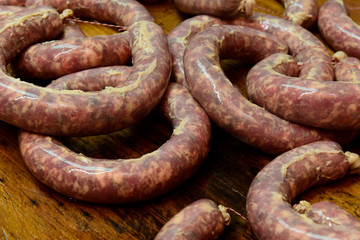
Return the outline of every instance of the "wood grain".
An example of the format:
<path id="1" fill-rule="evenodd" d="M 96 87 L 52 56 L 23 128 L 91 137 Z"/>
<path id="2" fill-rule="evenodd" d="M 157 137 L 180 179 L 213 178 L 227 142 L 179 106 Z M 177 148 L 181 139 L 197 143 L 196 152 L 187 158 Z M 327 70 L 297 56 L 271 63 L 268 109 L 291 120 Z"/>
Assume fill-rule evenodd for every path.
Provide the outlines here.
<path id="1" fill-rule="evenodd" d="M 220 204 L 230 207 L 245 215 L 245 204 L 248 187 L 259 170 L 275 157 L 263 153 L 235 139 L 214 125 L 212 147 L 210 153 L 201 169 L 183 185 L 163 196 L 148 201 L 129 204 L 111 205 L 91 204 L 73 200 L 59 194 L 36 180 L 27 169 L 22 160 L 17 143 L 17 128 L 0 121 L 0 239 L 152 239 L 167 220 L 187 205 L 200 198 L 209 198 Z M 171 129 L 168 123 L 154 113 L 152 113 L 138 125 L 109 135 L 79 138 L 63 138 L 66 145 L 73 149 L 89 156 L 113 158 L 133 158 L 154 150 L 168 139 L 171 133 Z M 360 176 L 348 176 L 341 180 L 308 190 L 298 199 L 305 199 L 313 203 L 325 199 L 333 201 L 346 209 L 360 219 Z M 145 5 L 154 16 L 158 24 L 168 33 L 187 16 L 177 11 L 171 0 L 164 0 L 158 4 Z M 248 224 L 232 213 L 232 221 L 220 239 L 255 239 Z M 234 62 L 223 64 L 230 79 L 241 89 L 247 69 Z M 258 10 L 281 16 L 283 7 L 277 0 L 257 0 Z M 87 35 L 110 34 L 115 30 L 84 24 L 80 24 Z M 356 0 L 346 0 L 346 4 L 350 11 L 350 15 L 359 23 L 360 3 Z M 360 153 L 360 138 L 345 148 Z M 315 26 L 311 31 L 319 37 Z M 318 0 L 319 5 L 326 1 Z M 233 70 L 241 67 L 240 71 Z"/>

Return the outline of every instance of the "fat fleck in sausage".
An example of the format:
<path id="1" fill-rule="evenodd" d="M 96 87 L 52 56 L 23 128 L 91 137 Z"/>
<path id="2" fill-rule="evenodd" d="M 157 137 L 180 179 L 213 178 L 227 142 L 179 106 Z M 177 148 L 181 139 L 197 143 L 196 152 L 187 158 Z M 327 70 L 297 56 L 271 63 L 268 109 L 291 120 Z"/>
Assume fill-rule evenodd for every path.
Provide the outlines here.
<path id="1" fill-rule="evenodd" d="M 319 8 L 316 0 L 281 0 L 285 6 L 285 10 L 283 14 L 285 18 L 286 19 L 293 22 L 294 23 L 302 26 L 306 28 L 309 28 L 313 26 L 317 19 Z"/>
<path id="2" fill-rule="evenodd" d="M 66 39 L 55 41 L 51 41 L 32 45 L 23 51 L 16 59 L 13 64 L 14 71 L 19 78 L 28 79 L 47 80 L 57 78 L 67 74 L 87 69 L 97 67 L 128 64 L 131 58 L 131 54 L 128 39 L 128 32 L 107 35 L 88 37 L 82 37 Z"/>
<path id="3" fill-rule="evenodd" d="M 329 181 L 341 178 L 352 168 L 352 159 L 360 160 L 358 155 L 348 152 L 344 153 L 339 145 L 335 142 L 321 141 L 301 146 L 280 155 L 263 168 L 257 175 L 251 184 L 247 197 L 247 217 L 255 235 L 261 240 L 270 239 L 279 239 L 277 240 L 294 239 L 304 240 L 327 239 L 354 240 L 359 238 L 360 229 L 333 225 L 330 228 L 328 224 L 317 223 L 308 218 L 306 215 L 300 214 L 293 209 L 290 204 L 294 199 L 297 196 L 305 190 L 315 185 L 323 184 Z"/>
<path id="4" fill-rule="evenodd" d="M 63 26 L 57 12 L 52 9 L 48 15 L 41 12 L 36 20 L 33 9 L 26 10 L 30 17 L 21 16 L 9 18 L 5 24 L 1 25 L 0 42 L 2 46 L 0 53 L 1 64 L 0 79 L 0 90 L 2 94 L 0 98 L 0 119 L 4 121 L 24 129 L 44 134 L 57 135 L 70 135 L 74 136 L 103 134 L 116 131 L 139 121 L 149 113 L 159 102 L 165 91 L 169 81 L 171 69 L 171 57 L 169 52 L 167 38 L 160 26 L 153 22 L 152 16 L 139 2 L 129 0 L 104 2 L 73 0 L 70 5 L 79 13 L 81 8 L 83 16 L 94 17 L 98 14 L 100 19 L 119 25 L 128 26 L 129 37 L 132 50 L 133 64 L 133 70 L 122 87 L 106 89 L 100 92 L 86 92 L 79 94 L 72 91 L 58 91 L 51 89 L 38 87 L 32 84 L 17 80 L 8 75 L 5 67 L 17 53 L 32 43 L 44 41 L 44 35 L 54 39 L 61 31 Z M 60 0 L 58 4 L 69 3 Z M 21 39 L 21 41 L 11 41 L 15 39 Z"/>
<path id="5" fill-rule="evenodd" d="M 252 101 L 273 113 L 287 120 L 310 126 L 331 129 L 349 129 L 356 130 L 360 129 L 360 85 L 356 82 L 330 82 L 301 79 L 301 82 L 297 77 L 286 76 L 290 71 L 290 65 L 297 65 L 291 56 L 284 54 L 274 54 L 255 65 L 249 72 L 247 76 L 246 88 L 249 97 Z"/>
<path id="6" fill-rule="evenodd" d="M 343 51 L 350 56 L 360 58 L 360 26 L 355 23 L 347 14 L 344 4 L 342 0 L 328 0 L 320 7 L 318 19 L 318 25 L 321 36 L 323 36 L 327 43 L 337 51 Z"/>
<path id="7" fill-rule="evenodd" d="M 30 170 L 40 181 L 66 196 L 85 201 L 107 203 L 116 203 L 140 201 L 161 195 L 176 187 L 195 173 L 207 155 L 210 147 L 211 131 L 211 125 L 208 116 L 193 98 L 186 88 L 173 82 L 169 87 L 159 107 L 164 114 L 172 123 L 174 130 L 170 139 L 154 152 L 146 154 L 137 159 L 122 159 L 114 160 L 89 158 L 71 151 L 56 139 L 46 136 L 24 131 L 19 134 L 19 144 L 25 162 Z"/>
<path id="8" fill-rule="evenodd" d="M 343 226 L 347 228 L 355 228 L 360 230 L 360 221 L 353 215 L 342 208 L 338 205 L 329 201 L 323 201 L 315 203 L 311 205 L 309 202 L 303 200 L 296 204 L 292 207 L 298 212 L 307 215 L 305 216 L 318 224 L 324 224 L 330 227 L 335 226 Z"/>
<path id="9" fill-rule="evenodd" d="M 177 8 L 181 11 L 188 14 L 194 15 L 198 15 L 202 14 L 220 17 L 232 17 L 241 11 L 245 11 L 246 15 L 252 15 L 252 10 L 255 4 L 255 0 L 175 0 L 174 3 Z"/>
<path id="10" fill-rule="evenodd" d="M 330 139 L 335 139 L 343 142 L 348 140 L 348 135 L 342 136 L 331 131 L 319 130 L 291 123 L 280 118 L 251 103 L 237 90 L 232 85 L 228 79 L 221 70 L 219 61 L 220 57 L 228 57 L 232 58 L 245 57 L 246 59 L 257 58 L 255 61 L 275 52 L 286 51 L 286 45 L 282 44 L 282 41 L 271 35 L 254 29 L 238 26 L 231 26 L 223 25 L 208 28 L 197 34 L 191 39 L 186 50 L 184 58 L 185 73 L 188 86 L 191 92 L 208 114 L 213 121 L 224 130 L 244 142 L 260 149 L 266 152 L 276 154 L 307 143 L 319 140 Z M 298 67 L 293 68 L 293 74 L 298 74 Z"/>
<path id="11" fill-rule="evenodd" d="M 217 206 L 211 199 L 200 199 L 187 206 L 174 216 L 163 226 L 156 236 L 154 240 L 188 240 L 192 239 L 203 240 L 215 240 L 223 233 L 225 226 L 230 223 L 230 217 L 224 206 Z"/>

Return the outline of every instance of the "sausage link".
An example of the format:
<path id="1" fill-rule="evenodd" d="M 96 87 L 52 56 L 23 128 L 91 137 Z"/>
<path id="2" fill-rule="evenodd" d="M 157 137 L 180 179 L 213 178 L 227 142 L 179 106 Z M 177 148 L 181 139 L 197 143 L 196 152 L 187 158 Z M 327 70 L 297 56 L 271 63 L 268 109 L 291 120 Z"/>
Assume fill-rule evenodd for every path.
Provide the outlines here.
<path id="1" fill-rule="evenodd" d="M 251 183 L 247 197 L 247 214 L 248 220 L 257 238 L 262 240 L 269 239 L 297 239 L 301 240 L 330 239 L 354 240 L 359 238 L 360 230 L 355 228 L 345 228 L 342 226 L 331 226 L 315 223 L 310 219 L 294 210 L 290 205 L 294 198 L 307 189 L 315 185 L 323 184 L 329 181 L 341 178 L 347 173 L 351 165 L 348 157 L 350 153 L 345 154 L 337 143 L 328 141 L 321 141 L 308 144 L 291 150 L 278 156 L 259 172 Z M 356 160 L 359 161 L 358 155 Z"/>
<path id="2" fill-rule="evenodd" d="M 159 231 L 154 240 L 188 240 L 192 239 L 203 240 L 209 240 L 216 239 L 223 233 L 225 226 L 229 224 L 230 220 L 230 216 L 221 206 L 217 206 L 211 199 L 200 199 L 187 206 L 169 220 Z"/>
<path id="3" fill-rule="evenodd" d="M 350 56 L 360 58 L 360 48 L 358 47 L 360 44 L 360 26 L 353 21 L 347 14 L 346 9 L 342 0 L 328 0 L 320 7 L 318 19 L 318 27 L 321 35 L 331 47 L 337 51 L 343 51 Z"/>
<path id="4" fill-rule="evenodd" d="M 29 9 L 31 21 L 18 23 L 15 18 L 7 19 L 6 30 L 0 31 L 0 42 L 3 47 L 0 52 L 1 65 L 0 78 L 0 90 L 2 94 L 0 98 L 0 119 L 4 121 L 24 129 L 44 134 L 57 135 L 66 135 L 79 136 L 103 134 L 115 131 L 131 125 L 141 120 L 158 104 L 166 89 L 169 81 L 171 70 L 171 57 L 169 52 L 167 38 L 160 26 L 151 21 L 142 21 L 130 22 L 139 19 L 152 18 L 149 12 L 143 12 L 144 8 L 139 6 L 138 2 L 129 0 L 119 1 L 114 0 L 100 7 L 101 18 L 112 16 L 115 24 L 122 25 L 123 21 L 130 24 L 128 28 L 133 60 L 133 70 L 123 86 L 118 88 L 109 88 L 99 92 L 86 92 L 79 94 L 72 91 L 58 91 L 41 87 L 15 79 L 8 75 L 6 68 L 8 62 L 21 50 L 30 44 L 43 40 L 43 36 L 50 35 L 54 38 L 62 31 L 61 19 L 56 11 L 52 10 L 56 16 L 56 21 L 52 19 L 52 15 L 48 16 L 44 15 L 46 21 L 34 19 L 33 9 Z M 84 2 L 80 0 L 76 4 L 83 3 L 82 8 L 86 13 L 95 14 L 94 9 L 99 4 L 96 0 Z M 22 41 L 9 41 L 9 39 L 20 40 Z M 140 12 L 135 12 L 138 7 Z M 47 23 L 51 26 L 43 25 Z"/>
<path id="5" fill-rule="evenodd" d="M 171 122 L 174 128 L 173 133 L 169 140 L 158 149 L 137 159 L 120 159 L 114 160 L 90 158 L 72 151 L 67 148 L 59 141 L 51 137 L 24 131 L 19 132 L 19 142 L 24 161 L 29 169 L 40 181 L 66 196 L 85 201 L 107 203 L 118 203 L 140 201 L 161 195 L 178 186 L 196 172 L 209 152 L 211 136 L 211 126 L 209 118 L 193 98 L 187 89 L 178 84 L 172 83 L 165 94 L 159 108 Z"/>
<path id="6" fill-rule="evenodd" d="M 285 10 L 283 14 L 285 18 L 286 19 L 305 28 L 309 28 L 313 26 L 316 22 L 318 14 L 319 8 L 316 0 L 280 0 L 284 3 Z"/>
<path id="7" fill-rule="evenodd" d="M 345 210 L 338 205 L 334 203 L 327 201 L 322 201 L 311 205 L 308 201 L 300 201 L 299 203 L 294 205 L 293 208 L 298 212 L 307 215 L 305 216 L 318 224 L 324 224 L 330 227 L 335 226 L 343 226 L 347 228 L 355 228 L 360 230 L 360 221 L 356 217 Z"/>
<path id="8" fill-rule="evenodd" d="M 121 84 L 127 79 L 133 69 L 129 66 L 110 66 L 108 67 L 101 67 L 90 69 L 85 70 L 74 73 L 68 74 L 57 79 L 51 82 L 47 87 L 55 89 L 64 90 L 64 89 L 69 90 L 95 91 L 99 91 L 109 87 L 121 87 Z"/>
<path id="9" fill-rule="evenodd" d="M 275 54 L 255 65 L 249 72 L 247 76 L 246 87 L 249 98 L 254 102 L 275 114 L 287 120 L 310 126 L 331 129 L 344 129 L 355 130 L 360 129 L 360 87 L 359 83 L 353 82 L 333 82 L 318 81 L 306 79 L 300 79 L 286 75 L 291 71 L 288 66 L 296 64 L 291 56 L 283 54 Z"/>
<path id="10" fill-rule="evenodd" d="M 208 28 L 197 34 L 192 38 L 188 45 L 184 58 L 185 73 L 189 89 L 208 114 L 211 119 L 219 126 L 228 133 L 236 137 L 240 140 L 248 144 L 258 148 L 265 152 L 276 154 L 307 143 L 327 139 L 334 139 L 344 142 L 349 141 L 351 134 L 344 135 L 330 131 L 319 130 L 291 123 L 280 118 L 251 103 L 237 90 L 233 87 L 231 83 L 221 70 L 219 61 L 220 57 L 236 57 L 245 56 L 247 59 L 258 56 L 256 60 L 276 52 L 286 51 L 286 45 L 281 44 L 282 41 L 271 35 L 249 28 L 238 26 L 229 26 L 223 25 Z M 294 75 L 298 73 L 297 64 L 293 70 Z"/>
<path id="11" fill-rule="evenodd" d="M 91 68 L 107 66 L 128 64 L 131 59 L 131 52 L 128 39 L 128 33 L 124 32 L 111 35 L 107 35 L 88 37 L 73 38 L 46 42 L 33 45 L 24 50 L 15 60 L 13 64 L 13 68 L 18 77 L 31 80 L 35 79 L 40 80 L 48 80 L 57 78 L 67 74 Z"/>
<path id="12" fill-rule="evenodd" d="M 194 15 L 198 15 L 202 14 L 214 16 L 219 17 L 232 17 L 241 11 L 245 11 L 247 16 L 252 14 L 252 10 L 255 4 L 255 0 L 174 0 L 175 7 L 181 11 L 188 14 Z"/>

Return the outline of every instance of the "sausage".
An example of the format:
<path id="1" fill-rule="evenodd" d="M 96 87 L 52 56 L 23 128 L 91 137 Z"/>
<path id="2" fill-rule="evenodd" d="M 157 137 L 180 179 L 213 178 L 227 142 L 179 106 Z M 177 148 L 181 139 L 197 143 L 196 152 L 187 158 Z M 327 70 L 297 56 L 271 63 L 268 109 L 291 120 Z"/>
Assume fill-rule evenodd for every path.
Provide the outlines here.
<path id="1" fill-rule="evenodd" d="M 184 60 L 185 73 L 188 86 L 190 91 L 197 100 L 216 124 L 228 133 L 234 136 L 240 140 L 261 150 L 272 154 L 276 154 L 307 143 L 319 140 L 330 139 L 335 139 L 342 142 L 349 141 L 351 134 L 342 135 L 334 132 L 311 128 L 291 123 L 280 118 L 251 103 L 237 90 L 232 85 L 228 79 L 221 70 L 219 59 L 220 57 L 244 57 L 247 59 L 257 56 L 255 61 L 275 52 L 286 51 L 286 45 L 282 44 L 282 41 L 271 35 L 254 29 L 238 26 L 231 26 L 224 25 L 210 27 L 195 35 L 190 41 L 185 51 Z M 298 74 L 298 68 L 296 67 L 293 74 Z"/>
<path id="2" fill-rule="evenodd" d="M 185 20 L 175 27 L 168 35 L 168 39 L 170 52 L 172 56 L 172 73 L 171 80 L 184 86 L 187 87 L 186 79 L 184 73 L 184 65 L 183 58 L 186 47 L 191 38 L 199 32 L 209 27 L 221 24 L 221 19 L 217 18 L 206 15 L 199 15 Z"/>
<path id="3" fill-rule="evenodd" d="M 255 0 L 174 0 L 174 3 L 177 9 L 178 9 L 182 12 L 193 15 L 198 15 L 202 14 L 214 16 L 219 17 L 232 17 L 241 11 L 245 11 L 246 15 L 251 15 L 253 8 L 255 5 Z"/>
<path id="4" fill-rule="evenodd" d="M 332 58 L 327 49 L 320 40 L 315 37 L 312 33 L 301 27 L 291 22 L 271 15 L 254 13 L 251 16 L 245 17 L 241 15 L 228 19 L 224 19 L 203 15 L 193 17 L 184 21 L 174 28 L 168 35 L 169 43 L 173 61 L 173 70 L 172 81 L 177 82 L 186 86 L 186 82 L 183 67 L 183 57 L 185 49 L 190 39 L 197 33 L 211 26 L 225 24 L 246 26 L 267 32 L 275 35 L 287 43 L 292 54 L 301 66 L 299 77 L 303 78 L 329 81 L 333 81 L 334 77 L 334 70 L 332 64 Z"/>
<path id="5" fill-rule="evenodd" d="M 187 206 L 169 220 L 160 230 L 154 239 L 155 240 L 188 240 L 192 239 L 203 240 L 209 240 L 216 239 L 223 233 L 225 226 L 230 223 L 230 216 L 222 205 L 217 206 L 212 200 L 203 198 L 196 201 Z"/>
<path id="6" fill-rule="evenodd" d="M 0 5 L 6 5 L 21 6 L 25 6 L 25 4 L 26 0 L 0 0 Z"/>
<path id="7" fill-rule="evenodd" d="M 136 123 L 148 114 L 159 102 L 168 86 L 171 70 L 171 57 L 169 52 L 167 38 L 161 27 L 152 21 L 152 17 L 142 5 L 135 1 L 126 0 L 105 2 L 101 4 L 95 0 L 79 1 L 71 1 L 72 6 L 78 13 L 80 4 L 85 13 L 89 13 L 89 17 L 99 15 L 101 19 L 109 18 L 114 24 L 129 26 L 128 28 L 133 64 L 133 70 L 121 88 L 108 88 L 100 92 L 86 92 L 79 94 L 72 91 L 57 91 L 52 89 L 39 87 L 32 84 L 17 80 L 8 75 L 6 71 L 6 65 L 21 50 L 33 43 L 38 42 L 51 33 L 52 38 L 58 36 L 63 26 L 57 12 L 53 10 L 48 18 L 36 20 L 33 16 L 29 22 L 18 24 L 14 17 L 7 20 L 8 30 L 0 32 L 0 42 L 5 50 L 0 50 L 0 58 L 2 62 L 0 74 L 0 90 L 2 94 L 0 98 L 0 120 L 24 129 L 38 133 L 61 136 L 81 136 L 103 134 L 116 131 Z M 28 8 L 27 13 L 33 15 L 33 10 Z M 22 39 L 22 41 L 8 41 L 13 39 Z M 26 19 L 22 16 L 19 21 Z M 35 28 L 30 28 L 33 24 Z"/>
<path id="8" fill-rule="evenodd" d="M 360 60 L 354 57 L 348 57 L 344 52 L 340 51 L 339 51 L 333 54 L 333 60 L 335 64 L 334 68 L 335 72 L 335 78 L 337 81 L 348 82 L 355 82 L 359 83 L 360 81 Z"/>
<path id="9" fill-rule="evenodd" d="M 321 35 L 331 47 L 337 51 L 344 51 L 348 55 L 352 57 L 360 58 L 360 50 L 358 46 L 360 45 L 360 26 L 353 21 L 347 14 L 346 9 L 342 0 L 329 0 L 320 7 L 318 19 L 318 27 Z"/>
<path id="10" fill-rule="evenodd" d="M 258 239 L 264 240 L 267 239 L 299 239 L 303 240 L 318 239 L 343 239 L 341 240 L 359 239 L 360 230 L 356 228 L 346 228 L 343 226 L 333 226 L 329 227 L 328 225 L 314 222 L 305 215 L 300 214 L 293 209 L 290 204 L 297 196 L 310 187 L 341 178 L 346 175 L 354 163 L 350 160 L 355 155 L 356 162 L 360 161 L 359 156 L 349 152 L 344 153 L 339 144 L 331 141 L 318 141 L 293 149 L 278 156 L 262 169 L 260 171 L 253 180 L 248 191 L 246 206 L 248 220 L 254 233 Z"/>
<path id="11" fill-rule="evenodd" d="M 281 0 L 285 6 L 285 10 L 283 14 L 285 19 L 286 19 L 305 28 L 311 28 L 316 22 L 318 14 L 319 8 L 316 0 Z"/>
<path id="12" fill-rule="evenodd" d="M 97 67 L 128 64 L 131 59 L 131 54 L 127 32 L 110 35 L 105 35 L 89 37 L 82 37 L 66 39 L 55 41 L 50 41 L 33 45 L 24 50 L 15 60 L 13 64 L 14 71 L 18 77 L 25 79 L 49 80 L 57 78 L 67 74 L 91 68 Z"/>
<path id="13" fill-rule="evenodd" d="M 307 218 L 311 219 L 313 221 L 318 224 L 324 224 L 330 227 L 335 226 L 343 226 L 347 228 L 355 228 L 360 230 L 360 221 L 353 215 L 342 208 L 338 205 L 329 201 L 323 201 L 315 203 L 311 205 L 309 202 L 303 200 L 293 206 L 294 210 L 302 214 L 305 214 Z"/>
<path id="14" fill-rule="evenodd" d="M 140 201 L 161 195 L 178 186 L 197 171 L 209 152 L 211 136 L 211 126 L 209 118 L 193 98 L 187 89 L 176 83 L 171 83 L 159 106 L 160 111 L 171 121 L 174 129 L 173 133 L 169 140 L 152 153 L 148 153 L 137 159 L 120 159 L 114 160 L 90 158 L 72 151 L 67 148 L 59 141 L 51 137 L 25 131 L 19 132 L 19 145 L 24 160 L 27 166 L 37 179 L 59 192 L 75 199 L 92 202 L 107 203 L 118 203 Z"/>
<path id="15" fill-rule="evenodd" d="M 127 78 L 130 74 L 133 69 L 129 66 L 110 66 L 106 67 L 100 67 L 81 71 L 65 75 L 53 81 L 47 86 L 54 89 L 58 89 L 90 91 L 99 91 L 109 87 L 119 87 Z"/>
<path id="16" fill-rule="evenodd" d="M 287 120 L 310 126 L 331 129 L 339 129 L 356 130 L 360 129 L 360 87 L 359 83 L 351 82 L 318 81 L 306 79 L 299 79 L 287 75 L 290 71 L 290 65 L 297 65 L 291 56 L 284 54 L 276 54 L 256 64 L 249 72 L 247 76 L 246 88 L 249 98 L 255 103 L 263 107 L 269 111 Z"/>
<path id="17" fill-rule="evenodd" d="M 289 51 L 297 63 L 301 65 L 299 76 L 302 79 L 308 79 L 328 81 L 333 81 L 334 77 L 334 72 L 332 64 L 332 58 L 329 52 L 322 42 L 313 34 L 309 31 L 298 25 L 275 16 L 264 14 L 253 13 L 250 17 L 245 17 L 240 15 L 232 19 L 226 20 L 227 24 L 243 25 L 274 34 L 276 36 L 286 42 L 289 48 Z"/>

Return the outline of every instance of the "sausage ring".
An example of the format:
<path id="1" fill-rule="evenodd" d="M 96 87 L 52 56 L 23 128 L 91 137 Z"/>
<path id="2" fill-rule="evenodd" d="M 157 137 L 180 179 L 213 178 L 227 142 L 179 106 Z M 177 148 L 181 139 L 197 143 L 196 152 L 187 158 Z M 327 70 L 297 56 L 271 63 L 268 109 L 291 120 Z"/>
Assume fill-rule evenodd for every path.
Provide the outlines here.
<path id="1" fill-rule="evenodd" d="M 185 74 L 189 90 L 208 114 L 211 119 L 220 127 L 228 133 L 236 137 L 240 140 L 248 144 L 258 148 L 265 152 L 276 154 L 310 142 L 327 139 L 335 139 L 340 140 L 341 137 L 332 132 L 314 129 L 291 123 L 282 119 L 251 103 L 236 89 L 233 86 L 222 71 L 219 61 L 220 57 L 238 58 L 240 56 L 245 56 L 247 60 L 252 57 L 254 61 L 263 58 L 267 54 L 271 55 L 276 51 L 286 51 L 286 45 L 281 44 L 282 41 L 271 35 L 251 28 L 236 26 L 221 25 L 208 28 L 198 33 L 192 38 L 187 46 L 184 57 Z M 349 139 L 348 134 L 345 140 Z"/>
<path id="2" fill-rule="evenodd" d="M 158 149 L 137 159 L 120 159 L 114 160 L 90 158 L 72 151 L 65 147 L 60 141 L 50 137 L 26 131 L 19 132 L 19 142 L 24 161 L 29 169 L 37 179 L 59 192 L 75 199 L 92 202 L 107 203 L 118 203 L 140 201 L 161 195 L 178 186 L 192 175 L 200 166 L 207 155 L 210 148 L 211 130 L 210 120 L 206 114 L 193 98 L 186 88 L 173 82 L 169 87 L 159 107 L 175 128 L 169 140 Z"/>
<path id="3" fill-rule="evenodd" d="M 296 77 L 287 76 L 291 68 L 297 65 L 291 56 L 284 54 L 275 54 L 258 63 L 248 72 L 246 88 L 249 98 L 257 104 L 263 107 L 273 113 L 287 120 L 310 126 L 331 129 L 341 129 L 356 130 L 360 129 L 360 86 L 358 82 L 317 81 L 306 79 L 300 80 Z"/>
<path id="4" fill-rule="evenodd" d="M 54 10 L 48 10 L 40 13 L 34 17 L 35 8 L 22 11 L 14 14 L 2 22 L 3 29 L 0 34 L 0 42 L 2 46 L 0 53 L 1 64 L 0 79 L 0 119 L 6 122 L 27 130 L 49 135 L 70 135 L 74 136 L 103 134 L 116 131 L 137 122 L 147 115 L 159 102 L 165 91 L 169 81 L 171 70 L 171 57 L 169 52 L 167 38 L 160 26 L 153 22 L 153 18 L 143 5 L 134 0 L 110 1 L 105 4 L 95 0 L 79 1 L 58 1 L 63 5 L 73 7 L 75 13 L 84 16 L 93 17 L 101 21 L 108 22 L 113 21 L 115 24 L 129 26 L 128 28 L 133 60 L 133 71 L 121 88 L 109 88 L 99 92 L 88 92 L 81 94 L 70 91 L 56 91 L 52 89 L 39 87 L 13 78 L 7 73 L 6 68 L 8 62 L 15 57 L 18 52 L 30 44 L 43 40 L 45 36 L 51 39 L 56 37 L 62 30 L 63 26 L 58 13 Z M 9 35 L 13 39 L 18 39 L 22 41 L 9 41 Z"/>
<path id="5" fill-rule="evenodd" d="M 359 239 L 360 228 L 347 227 L 340 222 L 336 225 L 329 226 L 326 222 L 315 222 L 304 214 L 300 214 L 291 207 L 290 203 L 301 193 L 307 189 L 315 185 L 323 184 L 329 181 L 341 178 L 360 162 L 360 157 L 356 154 L 342 151 L 341 147 L 337 143 L 328 141 L 320 141 L 301 146 L 282 154 L 273 160 L 258 173 L 252 182 L 249 189 L 247 197 L 247 216 L 254 233 L 259 240 L 272 239 L 295 239 L 304 240 L 327 239 Z"/>

